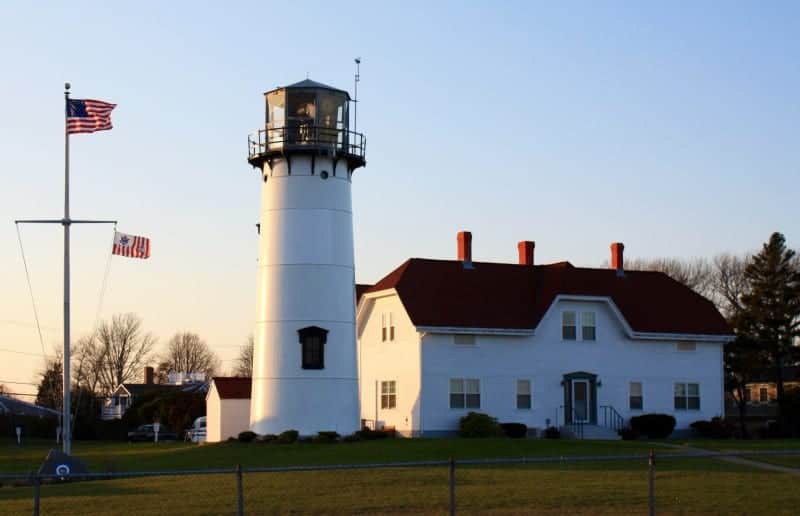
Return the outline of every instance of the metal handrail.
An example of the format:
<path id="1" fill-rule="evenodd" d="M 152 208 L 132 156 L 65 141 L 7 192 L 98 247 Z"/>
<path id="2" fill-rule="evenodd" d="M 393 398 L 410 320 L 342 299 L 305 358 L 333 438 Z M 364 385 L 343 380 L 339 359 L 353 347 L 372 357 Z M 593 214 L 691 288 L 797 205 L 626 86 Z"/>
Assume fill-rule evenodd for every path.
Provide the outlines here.
<path id="1" fill-rule="evenodd" d="M 617 431 L 621 430 L 625 425 L 625 419 L 612 405 L 602 405 L 599 406 L 602 416 L 603 426 L 610 428 Z"/>
<path id="2" fill-rule="evenodd" d="M 287 150 L 310 149 L 328 150 L 345 155 L 353 156 L 363 160 L 365 156 L 366 139 L 363 134 L 348 130 L 300 123 L 278 127 L 260 129 L 255 133 L 248 136 L 248 158 L 252 159 L 273 152 L 279 153 Z"/>
<path id="3" fill-rule="evenodd" d="M 585 421 L 578 421 L 576 417 L 576 411 L 574 407 L 570 407 L 570 422 L 568 423 L 566 418 L 567 410 L 565 406 L 561 405 L 559 408 L 559 417 L 563 415 L 563 424 L 562 426 L 570 428 L 574 433 L 576 438 L 580 439 L 584 439 L 584 426 L 588 423 Z"/>

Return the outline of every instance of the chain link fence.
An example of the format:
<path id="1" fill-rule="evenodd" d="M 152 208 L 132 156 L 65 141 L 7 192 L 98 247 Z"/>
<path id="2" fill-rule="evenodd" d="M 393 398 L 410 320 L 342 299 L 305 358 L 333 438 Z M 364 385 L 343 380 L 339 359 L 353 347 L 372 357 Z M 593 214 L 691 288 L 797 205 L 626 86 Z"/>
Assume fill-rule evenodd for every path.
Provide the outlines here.
<path id="1" fill-rule="evenodd" d="M 755 450 L 731 452 L 694 451 L 690 453 L 663 453 L 606 455 L 543 457 L 432 460 L 380 463 L 269 467 L 242 467 L 157 471 L 138 471 L 74 474 L 69 476 L 30 474 L 0 474 L 0 480 L 3 484 L 12 483 L 16 486 L 32 488 L 32 511 L 34 515 L 44 514 L 42 507 L 42 491 L 52 486 L 72 483 L 85 485 L 91 481 L 101 491 L 99 481 L 134 479 L 182 477 L 192 477 L 203 483 L 202 478 L 212 478 L 214 489 L 224 488 L 229 491 L 229 512 L 244 516 L 246 504 L 245 480 L 254 475 L 306 472 L 321 472 L 399 470 L 420 469 L 437 470 L 443 473 L 425 480 L 430 489 L 430 482 L 441 482 L 441 490 L 434 488 L 445 502 L 450 515 L 455 515 L 459 507 L 459 473 L 467 468 L 547 465 L 592 464 L 605 474 L 611 474 L 614 468 L 610 464 L 617 462 L 633 461 L 643 465 L 643 482 L 637 484 L 637 489 L 643 487 L 646 478 L 646 504 L 649 515 L 656 515 L 658 486 L 656 477 L 657 463 L 664 461 L 710 459 L 728 459 L 741 460 L 750 457 L 800 457 L 800 450 Z M 131 493 L 130 506 L 135 514 L 136 493 Z M 774 470 L 784 469 L 790 473 L 793 468 L 775 465 Z M 762 467 L 770 464 L 759 463 Z M 799 475 L 800 470 L 793 470 Z"/>

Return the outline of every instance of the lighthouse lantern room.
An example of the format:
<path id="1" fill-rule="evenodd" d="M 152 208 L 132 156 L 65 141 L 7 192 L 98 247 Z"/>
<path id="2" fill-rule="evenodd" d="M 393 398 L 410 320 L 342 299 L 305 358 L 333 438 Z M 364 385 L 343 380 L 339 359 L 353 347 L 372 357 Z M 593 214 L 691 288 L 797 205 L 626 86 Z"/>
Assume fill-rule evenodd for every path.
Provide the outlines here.
<path id="1" fill-rule="evenodd" d="M 255 338 L 250 419 L 251 430 L 259 434 L 275 434 L 292 428 L 304 435 L 333 430 L 345 435 L 359 429 L 359 411 L 355 324 L 355 289 L 351 184 L 353 171 L 365 165 L 365 137 L 349 129 L 350 96 L 347 92 L 309 80 L 266 92 L 266 126 L 249 137 L 249 163 L 261 171 L 261 205 Z"/>

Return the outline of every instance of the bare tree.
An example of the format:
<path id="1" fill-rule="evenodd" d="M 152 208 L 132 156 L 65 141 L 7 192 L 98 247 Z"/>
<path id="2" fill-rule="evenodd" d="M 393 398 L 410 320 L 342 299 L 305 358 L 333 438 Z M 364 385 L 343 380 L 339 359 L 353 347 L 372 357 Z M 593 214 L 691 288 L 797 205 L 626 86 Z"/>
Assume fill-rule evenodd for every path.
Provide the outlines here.
<path id="1" fill-rule="evenodd" d="M 204 373 L 208 379 L 220 368 L 220 359 L 198 335 L 190 332 L 176 333 L 170 340 L 162 357 L 162 361 L 159 367 L 159 371 L 186 373 Z"/>
<path id="2" fill-rule="evenodd" d="M 233 375 L 239 377 L 251 377 L 253 369 L 254 337 L 251 333 L 248 337 L 245 343 L 240 348 L 239 354 L 236 360 L 233 372 Z"/>
<path id="3" fill-rule="evenodd" d="M 110 392 L 120 384 L 130 380 L 138 375 L 147 363 L 156 341 L 152 335 L 143 331 L 141 319 L 133 313 L 113 315 L 111 322 L 106 321 L 101 323 L 97 331 L 97 341 L 103 355 L 102 366 L 99 372 L 99 385 L 106 392 Z"/>
<path id="4" fill-rule="evenodd" d="M 673 258 L 653 258 L 649 259 L 635 258 L 626 261 L 626 269 L 633 270 L 658 271 L 664 273 L 698 293 L 706 297 L 710 297 L 712 291 L 713 277 L 713 269 L 711 263 L 705 258 L 693 258 L 689 259 Z"/>
<path id="5" fill-rule="evenodd" d="M 748 292 L 748 282 L 744 273 L 747 266 L 752 259 L 746 255 L 734 255 L 729 253 L 717 254 L 713 259 L 713 270 L 711 290 L 712 299 L 726 318 L 730 320 L 738 310 L 742 309 L 741 300 L 742 296 Z"/>
<path id="6" fill-rule="evenodd" d="M 101 373 L 103 369 L 105 358 L 104 348 L 99 343 L 95 334 L 90 334 L 82 337 L 74 344 L 72 353 L 74 381 L 77 386 L 87 388 L 90 392 L 95 393 L 101 384 Z"/>

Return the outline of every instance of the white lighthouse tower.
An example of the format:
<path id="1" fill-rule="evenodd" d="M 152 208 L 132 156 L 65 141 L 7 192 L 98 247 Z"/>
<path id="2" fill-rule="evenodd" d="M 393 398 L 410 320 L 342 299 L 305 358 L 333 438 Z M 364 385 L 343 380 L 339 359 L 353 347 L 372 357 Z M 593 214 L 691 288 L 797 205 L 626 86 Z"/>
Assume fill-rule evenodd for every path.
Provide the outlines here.
<path id="1" fill-rule="evenodd" d="M 336 431 L 343 435 L 359 429 L 359 408 L 355 324 L 355 289 L 351 181 L 354 170 L 365 165 L 365 138 L 349 129 L 350 96 L 347 92 L 309 80 L 266 92 L 266 126 L 249 138 L 249 163 L 261 171 L 262 187 L 257 302 L 250 424 L 251 430 L 259 434 L 274 434 L 293 428 L 305 436 L 320 431 Z"/>

